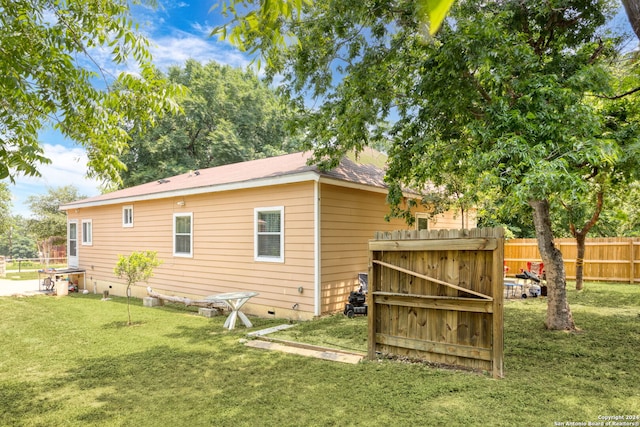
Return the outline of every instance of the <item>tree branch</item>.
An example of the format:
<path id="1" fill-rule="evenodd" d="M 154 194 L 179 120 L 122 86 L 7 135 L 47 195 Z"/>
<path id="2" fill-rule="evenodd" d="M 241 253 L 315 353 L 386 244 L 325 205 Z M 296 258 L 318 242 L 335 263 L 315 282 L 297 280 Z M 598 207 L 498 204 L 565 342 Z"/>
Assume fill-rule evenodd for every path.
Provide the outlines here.
<path id="1" fill-rule="evenodd" d="M 473 85 L 480 94 L 487 102 L 491 103 L 492 99 L 489 93 L 480 84 L 475 77 L 472 72 L 471 72 L 467 70 L 462 74 L 466 77 L 470 79 Z"/>
<path id="2" fill-rule="evenodd" d="M 603 207 L 604 191 L 600 190 L 597 194 L 597 199 L 596 208 L 592 216 L 589 221 L 585 224 L 581 230 L 577 230 L 577 234 L 584 236 L 589 232 L 591 228 L 595 225 L 598 220 Z M 572 233 L 576 230 L 572 223 L 571 225 L 572 229 Z"/>
<path id="3" fill-rule="evenodd" d="M 616 100 L 635 93 L 639 91 L 640 91 L 640 87 L 637 87 L 633 89 L 618 95 L 613 96 L 599 95 L 595 94 L 591 96 L 598 98 L 612 100 Z"/>
<path id="4" fill-rule="evenodd" d="M 95 65 L 103 80 L 105 84 L 107 92 L 110 92 L 110 86 L 109 81 L 107 78 L 106 72 L 96 59 L 90 54 L 87 48 L 81 40 L 81 36 L 77 34 L 76 30 L 63 15 L 60 11 L 54 9 L 54 13 L 59 22 L 61 22 L 67 30 L 72 36 L 71 39 L 76 46 L 80 52 L 82 52 L 89 61 Z M 112 78 L 116 77 L 110 74 Z"/>
<path id="5" fill-rule="evenodd" d="M 601 38 L 598 38 L 598 46 L 591 56 L 588 61 L 589 65 L 592 65 L 599 56 L 600 54 L 604 49 L 604 45 Z"/>

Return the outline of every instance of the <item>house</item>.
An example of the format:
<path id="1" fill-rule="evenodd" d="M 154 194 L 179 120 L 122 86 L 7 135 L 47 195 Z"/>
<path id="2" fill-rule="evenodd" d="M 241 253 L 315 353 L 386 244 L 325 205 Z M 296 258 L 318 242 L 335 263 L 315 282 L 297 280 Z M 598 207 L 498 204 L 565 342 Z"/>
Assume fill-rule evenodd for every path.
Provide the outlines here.
<path id="1" fill-rule="evenodd" d="M 114 295 L 125 295 L 125 283 L 114 276 L 113 269 L 120 254 L 127 255 L 134 251 L 155 250 L 163 263 L 155 269 L 149 284 L 156 292 L 192 298 L 240 290 L 260 292 L 242 309 L 249 314 L 297 319 L 308 319 L 326 313 L 342 311 L 350 291 L 357 289 L 358 274 L 368 270 L 368 242 L 376 231 L 407 229 L 407 224 L 400 220 L 384 221 L 390 209 L 386 202 L 387 188 L 383 180 L 385 155 L 370 150 L 357 157 L 345 157 L 336 169 L 325 172 L 307 163 L 312 153 L 298 153 L 228 165 L 187 173 L 77 201 L 60 206 L 68 215 L 68 264 L 86 271 L 85 289 L 99 293 L 108 289 Z M 460 228 L 460 219 L 451 211 L 430 220 L 424 208 L 415 214 L 421 227 L 440 228 Z M 146 286 L 135 286 L 133 296 L 146 296 Z M 475 227 L 475 219 L 466 218 L 465 228 Z"/>

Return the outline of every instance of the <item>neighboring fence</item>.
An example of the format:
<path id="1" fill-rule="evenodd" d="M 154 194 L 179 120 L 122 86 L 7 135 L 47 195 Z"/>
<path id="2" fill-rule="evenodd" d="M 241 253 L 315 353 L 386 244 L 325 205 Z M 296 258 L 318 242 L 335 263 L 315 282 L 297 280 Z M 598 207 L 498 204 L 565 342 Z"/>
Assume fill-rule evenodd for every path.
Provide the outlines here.
<path id="1" fill-rule="evenodd" d="M 38 258 L 18 258 L 14 259 L 2 257 L 2 266 L 4 266 L 4 270 L 6 274 L 7 268 L 7 264 L 12 264 L 12 269 L 10 270 L 15 270 L 19 272 L 24 271 L 32 270 L 35 268 L 40 268 L 46 264 L 44 259 Z M 65 256 L 56 258 L 49 258 L 48 265 L 57 264 L 67 264 L 67 258 L 65 254 Z"/>
<path id="2" fill-rule="evenodd" d="M 640 238 L 590 238 L 586 240 L 584 262 L 584 280 L 591 281 L 599 281 L 640 283 Z M 506 242 L 504 250 L 505 264 L 508 268 L 507 275 L 514 275 L 527 268 L 527 261 L 541 261 L 536 239 L 513 239 Z M 562 253 L 564 262 L 567 279 L 574 280 L 576 272 L 577 242 L 572 238 L 554 239 L 555 244 Z"/>
<path id="3" fill-rule="evenodd" d="M 417 231 L 385 233 L 377 233 L 374 240 L 369 242 L 370 265 L 369 272 L 369 321 L 368 358 L 373 360 L 377 353 L 421 359 L 432 363 L 459 366 L 492 372 L 494 377 L 503 377 L 503 228 L 490 229 Z"/>

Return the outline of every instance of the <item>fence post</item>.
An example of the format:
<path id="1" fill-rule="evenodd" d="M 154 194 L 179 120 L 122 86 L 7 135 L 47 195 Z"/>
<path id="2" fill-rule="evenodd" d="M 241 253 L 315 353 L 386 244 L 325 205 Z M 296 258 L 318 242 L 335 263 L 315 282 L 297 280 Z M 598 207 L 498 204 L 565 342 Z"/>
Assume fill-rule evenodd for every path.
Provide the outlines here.
<path id="1" fill-rule="evenodd" d="M 629 243 L 630 247 L 630 256 L 629 258 L 630 266 L 629 284 L 634 284 L 635 280 L 635 264 L 634 243 L 633 239 L 630 239 Z"/>
<path id="2" fill-rule="evenodd" d="M 504 373 L 503 369 L 504 361 L 504 304 L 503 300 L 504 284 L 504 230 L 501 226 L 491 229 L 485 229 L 486 237 L 492 237 L 496 239 L 498 243 L 497 248 L 493 250 L 492 269 L 491 273 L 492 277 L 493 309 L 492 325 L 493 331 L 492 359 L 493 373 L 493 378 L 504 378 Z"/>

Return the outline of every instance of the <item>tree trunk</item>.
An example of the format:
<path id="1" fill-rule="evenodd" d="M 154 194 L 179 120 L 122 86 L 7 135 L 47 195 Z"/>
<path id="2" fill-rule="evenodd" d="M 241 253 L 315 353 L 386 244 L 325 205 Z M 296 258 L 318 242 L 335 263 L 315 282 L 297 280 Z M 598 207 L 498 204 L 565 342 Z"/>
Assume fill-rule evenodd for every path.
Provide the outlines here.
<path id="1" fill-rule="evenodd" d="M 37 243 L 38 249 L 39 247 L 40 262 L 47 267 L 49 266 L 50 254 L 52 250 L 53 245 L 54 237 L 48 237 Z"/>
<path id="2" fill-rule="evenodd" d="M 127 293 L 126 291 L 127 297 L 127 304 L 128 320 L 128 324 L 129 326 L 132 325 L 130 307 L 130 289 L 131 288 L 127 287 Z"/>
<path id="3" fill-rule="evenodd" d="M 633 30 L 640 40 L 640 1 L 636 0 L 622 0 L 628 19 L 631 25 Z"/>
<path id="4" fill-rule="evenodd" d="M 220 310 L 226 308 L 226 304 L 224 301 L 206 300 L 193 300 L 189 298 L 176 296 L 171 296 L 158 293 L 153 291 L 151 287 L 147 287 L 147 292 L 149 296 L 165 301 L 184 304 L 186 306 L 194 306 L 208 308 L 216 308 Z"/>
<path id="5" fill-rule="evenodd" d="M 575 326 L 570 308 L 567 300 L 566 279 L 563 258 L 561 253 L 554 245 L 550 214 L 550 208 L 547 200 L 530 200 L 529 204 L 533 209 L 533 217 L 539 249 L 545 269 L 547 282 L 547 310 L 545 322 L 546 329 L 558 330 L 575 331 Z"/>
<path id="6" fill-rule="evenodd" d="M 576 290 L 583 290 L 584 261 L 586 236 L 591 229 L 597 222 L 603 207 L 604 191 L 600 190 L 597 194 L 596 206 L 593 215 L 581 230 L 576 229 L 575 224 L 571 223 L 570 226 L 570 231 L 576 240 L 577 244 L 576 273 Z"/>

